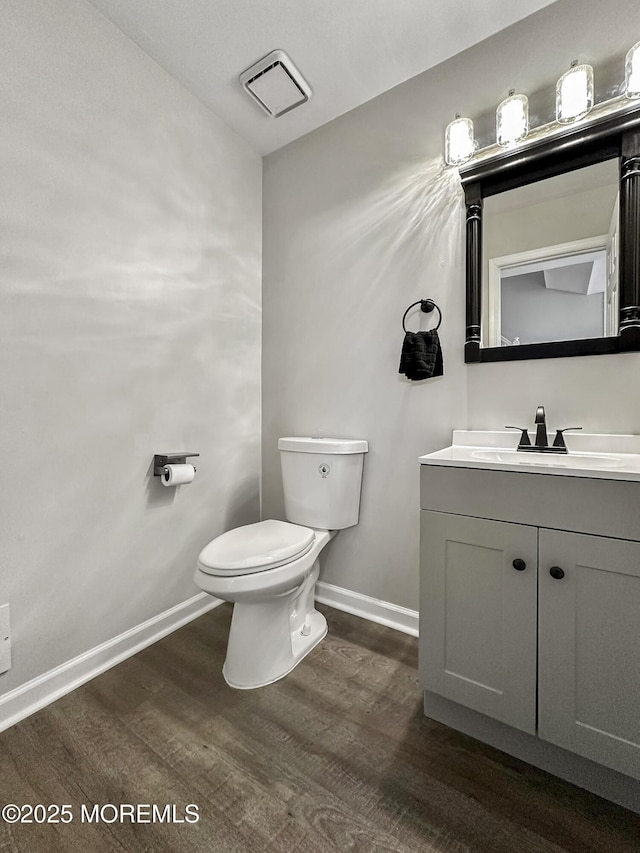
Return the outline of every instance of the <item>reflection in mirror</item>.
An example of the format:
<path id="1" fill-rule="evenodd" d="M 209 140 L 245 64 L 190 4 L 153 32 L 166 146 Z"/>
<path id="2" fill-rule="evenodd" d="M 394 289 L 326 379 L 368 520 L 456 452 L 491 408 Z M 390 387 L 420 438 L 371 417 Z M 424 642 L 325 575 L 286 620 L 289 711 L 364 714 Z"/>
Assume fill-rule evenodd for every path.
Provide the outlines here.
<path id="1" fill-rule="evenodd" d="M 596 338 L 618 334 L 618 275 L 619 167 L 617 158 L 485 198 L 483 221 L 483 290 L 482 347 L 489 347 Z"/>

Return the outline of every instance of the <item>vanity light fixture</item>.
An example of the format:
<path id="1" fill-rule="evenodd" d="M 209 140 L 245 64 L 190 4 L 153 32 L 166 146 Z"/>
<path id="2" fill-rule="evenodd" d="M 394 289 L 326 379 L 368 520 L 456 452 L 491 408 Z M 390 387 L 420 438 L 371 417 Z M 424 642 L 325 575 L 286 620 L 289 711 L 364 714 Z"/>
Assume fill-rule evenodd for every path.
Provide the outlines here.
<path id="1" fill-rule="evenodd" d="M 510 89 L 507 98 L 500 103 L 496 111 L 496 138 L 499 145 L 505 147 L 510 147 L 523 140 L 527 135 L 529 127 L 528 106 L 528 98 L 524 95 L 516 95 L 515 89 Z"/>
<path id="2" fill-rule="evenodd" d="M 578 64 L 578 60 L 573 60 L 570 69 L 561 76 L 556 85 L 556 120 L 560 123 L 566 123 L 576 121 L 586 116 L 593 107 L 594 97 L 594 78 L 592 65 L 584 64 Z"/>
<path id="3" fill-rule="evenodd" d="M 620 86 L 620 93 L 595 105 L 594 71 L 591 65 L 573 60 L 570 69 L 561 76 L 556 85 L 556 105 L 555 120 L 530 128 L 529 121 L 528 98 L 524 95 L 516 95 L 513 88 L 496 109 L 496 142 L 487 144 L 480 148 L 474 137 L 474 127 L 471 119 L 461 118 L 459 112 L 446 129 L 444 158 L 447 165 L 461 166 L 476 156 L 486 162 L 497 156 L 505 156 L 505 151 L 523 142 L 524 146 L 567 132 L 562 127 L 585 118 L 594 108 L 594 113 L 589 119 L 598 121 L 607 116 L 612 116 L 636 107 L 628 105 L 628 99 L 640 99 L 640 41 L 626 53 L 624 86 Z"/>
<path id="4" fill-rule="evenodd" d="M 455 119 L 447 127 L 445 133 L 445 161 L 447 165 L 458 166 L 468 161 L 472 156 L 475 150 L 473 123 L 469 118 L 461 118 L 460 114 L 456 112 Z"/>
<path id="5" fill-rule="evenodd" d="M 640 97 L 640 42 L 637 42 L 629 51 L 626 56 L 625 63 L 625 93 L 628 98 L 636 98 Z"/>

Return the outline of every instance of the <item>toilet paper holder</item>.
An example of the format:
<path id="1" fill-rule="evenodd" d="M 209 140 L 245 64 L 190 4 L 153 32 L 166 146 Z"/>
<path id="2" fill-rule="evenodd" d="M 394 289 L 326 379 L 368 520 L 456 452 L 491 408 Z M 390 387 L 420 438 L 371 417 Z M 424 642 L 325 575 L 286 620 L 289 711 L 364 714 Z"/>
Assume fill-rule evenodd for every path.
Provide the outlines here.
<path id="1" fill-rule="evenodd" d="M 162 476 L 164 465 L 172 465 L 185 464 L 188 457 L 196 457 L 200 455 L 199 453 L 187 452 L 175 452 L 177 453 L 159 454 L 154 454 L 153 472 L 153 476 Z"/>

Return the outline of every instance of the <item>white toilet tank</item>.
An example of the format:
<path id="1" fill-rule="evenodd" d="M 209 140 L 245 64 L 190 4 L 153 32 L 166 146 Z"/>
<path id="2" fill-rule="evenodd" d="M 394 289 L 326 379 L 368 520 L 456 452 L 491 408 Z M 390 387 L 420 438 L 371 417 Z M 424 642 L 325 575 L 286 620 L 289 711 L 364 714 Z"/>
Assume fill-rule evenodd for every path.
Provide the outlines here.
<path id="1" fill-rule="evenodd" d="M 300 437 L 279 438 L 278 446 L 281 456 L 286 519 L 291 522 L 310 527 L 331 530 L 338 530 L 358 524 L 364 454 L 368 451 L 368 443 L 364 440 Z"/>

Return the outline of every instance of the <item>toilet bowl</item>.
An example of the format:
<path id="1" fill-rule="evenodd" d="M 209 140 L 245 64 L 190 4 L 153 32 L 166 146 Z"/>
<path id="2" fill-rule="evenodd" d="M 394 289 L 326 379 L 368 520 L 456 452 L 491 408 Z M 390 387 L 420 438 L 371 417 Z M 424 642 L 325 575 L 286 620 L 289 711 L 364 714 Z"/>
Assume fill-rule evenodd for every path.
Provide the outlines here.
<path id="1" fill-rule="evenodd" d="M 228 685 L 241 689 L 249 689 L 269 684 L 285 676 L 327 634 L 327 624 L 324 616 L 314 608 L 314 592 L 319 573 L 318 554 L 335 533 L 324 530 L 315 530 L 281 521 L 269 520 L 233 530 L 210 543 L 199 555 L 195 579 L 200 588 L 214 596 L 234 603 L 234 607 L 223 674 Z M 276 560 L 276 564 L 271 559 L 280 542 L 290 542 L 297 535 L 301 546 L 299 552 Z M 239 554 L 237 561 L 221 559 L 220 554 L 229 544 L 225 537 L 234 537 L 233 547 Z M 264 545 L 269 536 L 273 547 L 256 552 L 256 538 Z"/>
<path id="2" fill-rule="evenodd" d="M 326 618 L 315 609 L 315 585 L 320 573 L 319 554 L 338 530 L 358 523 L 363 457 L 368 448 L 366 440 L 284 438 L 279 441 L 281 456 L 287 521 L 267 520 L 230 530 L 210 542 L 199 555 L 193 580 L 202 590 L 234 605 L 223 675 L 228 685 L 240 689 L 251 689 L 267 685 L 287 675 L 327 634 Z"/>

